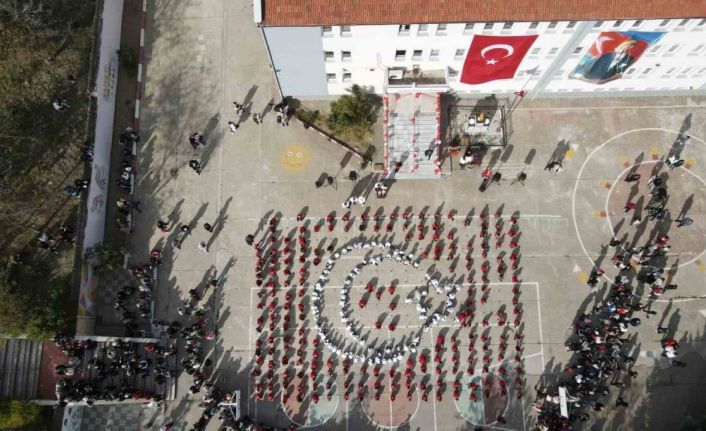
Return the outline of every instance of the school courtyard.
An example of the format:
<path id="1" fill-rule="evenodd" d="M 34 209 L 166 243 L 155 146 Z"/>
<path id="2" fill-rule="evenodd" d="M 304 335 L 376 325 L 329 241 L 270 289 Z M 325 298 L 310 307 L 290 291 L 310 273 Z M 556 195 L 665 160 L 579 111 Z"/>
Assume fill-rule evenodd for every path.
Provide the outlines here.
<path id="1" fill-rule="evenodd" d="M 219 387 L 240 391 L 242 413 L 271 426 L 337 430 L 398 429 L 406 430 L 532 429 L 535 386 L 554 383 L 571 356 L 564 346 L 577 316 L 595 305 L 616 273 L 608 243 L 614 237 L 640 247 L 670 226 L 671 249 L 664 266 L 670 282 L 679 285 L 652 302 L 653 315 L 641 314 L 642 324 L 628 331 L 639 376 L 627 380 L 626 388 L 611 387 L 611 401 L 620 393 L 630 406 L 593 415 L 591 429 L 646 429 L 676 429 L 688 415 L 698 418 L 706 409 L 703 397 L 693 396 L 705 379 L 706 277 L 706 100 L 689 97 L 550 99 L 523 100 L 509 117 L 507 146 L 488 149 L 481 168 L 460 169 L 457 156 L 444 153 L 441 179 L 401 179 L 391 183 L 387 197 L 379 198 L 372 189 L 382 171 L 294 120 L 285 128 L 276 123 L 272 105 L 281 101 L 258 29 L 253 23 L 252 1 L 189 0 L 149 2 L 145 46 L 146 62 L 140 125 L 142 143 L 138 155 L 136 197 L 144 203 L 129 244 L 134 256 L 146 256 L 156 246 L 166 250 L 157 286 L 156 319 L 173 321 L 190 288 L 203 287 L 214 269 L 222 283 L 205 297 L 218 337 L 208 345 Z M 377 377 L 373 366 L 352 362 L 348 368 L 331 347 L 314 343 L 318 324 L 337 347 L 391 349 L 419 336 L 417 353 L 406 352 L 398 362 L 381 365 Z M 412 298 L 429 284 L 426 275 L 454 287 L 454 313 L 427 326 Z M 667 224 L 646 220 L 632 225 L 635 214 L 622 211 L 627 201 L 649 200 L 648 177 L 662 174 L 669 191 Z M 314 292 L 330 256 L 357 242 L 389 243 L 419 261 L 418 268 L 387 257 L 378 265 L 356 265 L 386 251 L 381 248 L 355 248 L 336 259 L 320 298 L 320 321 L 315 318 Z M 191 376 L 180 376 L 176 401 L 167 403 L 164 417 L 187 430 L 200 414 L 201 395 L 188 394 Z M 667 326 L 681 343 L 680 358 L 689 366 L 675 369 L 662 357 L 657 326 Z M 165 235 L 154 227 L 158 218 L 192 226 L 193 233 L 177 251 L 170 246 L 173 233 Z M 355 267 L 360 268 L 349 289 L 350 320 L 359 329 L 357 338 L 349 334 L 340 314 L 346 277 Z M 681 132 L 692 137 L 682 149 L 683 166 L 672 170 L 662 163 Z M 426 300 L 431 311 L 443 309 L 449 292 L 430 288 Z M 246 105 L 239 130 L 233 135 L 226 125 L 236 119 L 232 101 Z M 607 272 L 595 289 L 585 283 L 595 263 Z M 487 167 L 503 176 L 480 192 L 482 170 Z M 195 151 L 186 138 L 195 131 L 204 132 L 206 147 Z M 345 209 L 340 204 L 352 196 L 366 196 L 365 204 Z M 475 309 L 464 325 L 454 318 L 458 310 Z M 190 159 L 199 159 L 204 168 L 200 176 L 187 167 Z M 257 251 L 244 240 L 249 233 L 262 244 L 258 263 Z M 555 174 L 544 169 L 549 161 L 560 161 L 564 170 Z M 257 265 L 273 270 L 258 287 Z M 687 214 L 695 222 L 679 229 L 673 220 Z M 623 180 L 631 172 L 642 175 L 637 187 Z M 323 175 L 335 178 L 333 184 L 314 185 Z M 264 113 L 263 125 L 252 122 L 252 113 Z M 472 402 L 470 384 L 475 383 L 478 400 Z M 198 250 L 200 240 L 209 243 L 208 253 Z M 283 370 L 290 369 L 291 379 L 283 386 Z M 405 376 L 408 358 L 413 360 L 413 372 Z M 201 227 L 206 222 L 216 226 L 212 234 Z M 645 305 L 650 292 L 637 289 Z M 522 171 L 527 175 L 524 183 L 513 182 Z M 313 362 L 319 364 L 313 380 L 310 374 Z M 453 383 L 461 382 L 457 401 Z M 473 106 L 478 101 L 465 98 L 462 103 Z M 426 356 L 425 372 L 418 357 Z M 215 417 L 207 429 L 218 428 Z"/>

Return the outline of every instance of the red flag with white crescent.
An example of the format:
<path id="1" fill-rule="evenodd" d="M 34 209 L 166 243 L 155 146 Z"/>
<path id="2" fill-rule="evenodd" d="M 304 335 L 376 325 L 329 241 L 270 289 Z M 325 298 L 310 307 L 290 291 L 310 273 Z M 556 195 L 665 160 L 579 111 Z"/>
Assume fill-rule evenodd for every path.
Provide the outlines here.
<path id="1" fill-rule="evenodd" d="M 512 79 L 517 69 L 538 35 L 512 36 L 498 36 L 474 35 L 462 71 L 460 81 L 467 84 L 478 84 L 501 79 Z"/>

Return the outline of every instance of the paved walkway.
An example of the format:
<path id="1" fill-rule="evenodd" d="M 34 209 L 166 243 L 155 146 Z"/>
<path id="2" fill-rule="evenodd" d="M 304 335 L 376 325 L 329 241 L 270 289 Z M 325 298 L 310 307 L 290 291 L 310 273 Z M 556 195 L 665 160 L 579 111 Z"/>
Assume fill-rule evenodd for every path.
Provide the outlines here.
<path id="1" fill-rule="evenodd" d="M 215 268 L 223 285 L 209 294 L 213 320 L 217 320 L 221 334 L 212 347 L 220 385 L 227 387 L 248 388 L 247 367 L 252 358 L 251 287 L 255 286 L 253 252 L 242 240 L 249 233 L 262 232 L 264 222 L 277 213 L 290 222 L 303 207 L 314 221 L 340 209 L 341 202 L 362 186 L 347 180 L 349 170 L 357 170 L 364 177 L 372 172 L 361 169 L 359 160 L 294 123 L 284 128 L 277 125 L 267 104 L 279 102 L 259 31 L 252 23 L 251 1 L 204 0 L 175 2 L 149 1 L 147 60 L 142 119 L 143 143 L 137 166 L 141 175 L 136 189 L 145 206 L 130 246 L 134 255 L 145 256 L 153 246 L 162 246 L 166 250 L 158 287 L 157 318 L 178 319 L 176 310 L 191 288 L 204 284 Z M 456 160 L 446 158 L 442 180 L 426 181 L 407 180 L 395 182 L 384 200 L 370 196 L 367 203 L 374 212 L 382 206 L 386 214 L 397 207 L 456 209 L 462 215 L 473 209 L 477 215 L 486 204 L 491 212 L 521 211 L 523 281 L 537 283 L 542 312 L 536 329 L 547 362 L 537 367 L 551 374 L 568 358 L 563 344 L 575 314 L 594 300 L 583 280 L 611 234 L 607 222 L 606 195 L 622 169 L 656 149 L 658 157 L 664 157 L 665 145 L 673 140 L 690 113 L 689 132 L 695 136 L 685 150 L 691 172 L 702 179 L 706 171 L 702 141 L 706 136 L 704 100 L 685 98 L 642 99 L 538 100 L 523 102 L 509 121 L 509 146 L 505 152 L 489 152 L 483 162 L 502 172 L 502 181 L 479 193 L 480 170 L 460 171 Z M 690 300 L 701 294 L 705 265 L 698 259 L 678 272 L 680 303 L 657 302 L 652 307 L 659 314 L 640 329 L 641 352 L 659 352 L 659 340 L 654 327 L 662 314 L 680 333 L 704 333 L 703 300 Z M 457 410 L 445 401 L 443 405 L 424 403 L 409 425 L 441 430 L 456 429 L 459 423 L 447 419 Z M 652 409 L 638 410 L 643 391 L 638 389 L 629 395 L 635 423 L 666 423 L 694 410 L 684 402 L 668 416 L 653 417 Z M 199 412 L 196 399 L 184 394 L 189 382 L 184 377 L 176 402 L 168 405 L 168 414 L 180 424 L 194 421 Z M 174 233 L 163 235 L 153 224 L 159 218 L 169 218 L 175 228 L 186 222 L 194 231 L 178 251 L 168 246 Z M 358 404 L 339 404 L 335 418 L 323 427 L 341 429 L 343 423 L 370 425 Z M 637 362 L 646 375 L 664 365 L 644 353 Z M 204 132 L 206 148 L 196 151 L 186 142 L 189 133 Z M 265 403 L 249 412 L 260 417 L 275 417 L 279 406 Z M 552 156 L 563 159 L 564 171 L 554 176 L 543 169 Z M 671 375 L 685 387 L 671 396 L 688 399 L 689 374 Z M 314 183 L 324 172 L 337 178 L 334 185 L 316 189 Z M 700 222 L 689 228 L 700 236 L 698 244 L 689 244 L 690 250 L 705 246 Z M 233 100 L 246 105 L 249 111 L 238 119 L 231 107 Z M 205 168 L 199 177 L 187 165 L 190 159 L 199 159 Z M 698 339 L 689 345 L 697 357 L 706 351 L 704 343 Z M 702 201 L 690 210 L 694 220 L 704 220 Z M 249 118 L 252 112 L 264 112 L 265 123 L 258 126 Z M 510 183 L 521 171 L 527 174 L 525 185 Z M 236 134 L 228 132 L 227 121 L 242 122 Z M 527 376 L 529 392 L 542 373 Z M 216 225 L 214 234 L 201 229 L 204 221 Z M 209 242 L 209 253 L 198 251 L 199 241 Z M 688 183 L 696 195 L 703 192 L 701 185 Z M 622 232 L 633 234 L 632 227 L 623 225 Z M 354 208 L 353 215 L 359 217 L 364 208 Z"/>

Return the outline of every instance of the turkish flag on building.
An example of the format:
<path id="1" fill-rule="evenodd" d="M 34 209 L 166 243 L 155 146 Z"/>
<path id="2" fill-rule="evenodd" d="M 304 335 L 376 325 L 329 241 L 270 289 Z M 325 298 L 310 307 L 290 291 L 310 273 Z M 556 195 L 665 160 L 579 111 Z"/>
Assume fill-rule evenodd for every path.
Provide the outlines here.
<path id="1" fill-rule="evenodd" d="M 462 71 L 460 81 L 469 84 L 478 84 L 500 79 L 512 79 L 522 60 L 538 35 L 514 36 L 497 36 L 475 35 L 472 40 Z"/>

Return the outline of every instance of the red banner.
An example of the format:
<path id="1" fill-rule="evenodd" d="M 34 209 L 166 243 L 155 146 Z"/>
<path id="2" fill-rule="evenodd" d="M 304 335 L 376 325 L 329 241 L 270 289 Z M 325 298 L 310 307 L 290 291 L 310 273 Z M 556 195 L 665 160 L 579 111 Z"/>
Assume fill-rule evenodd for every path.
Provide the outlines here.
<path id="1" fill-rule="evenodd" d="M 462 71 L 460 81 L 467 84 L 478 84 L 501 79 L 512 79 L 522 60 L 538 35 L 514 36 L 497 36 L 475 35 L 472 40 Z"/>

